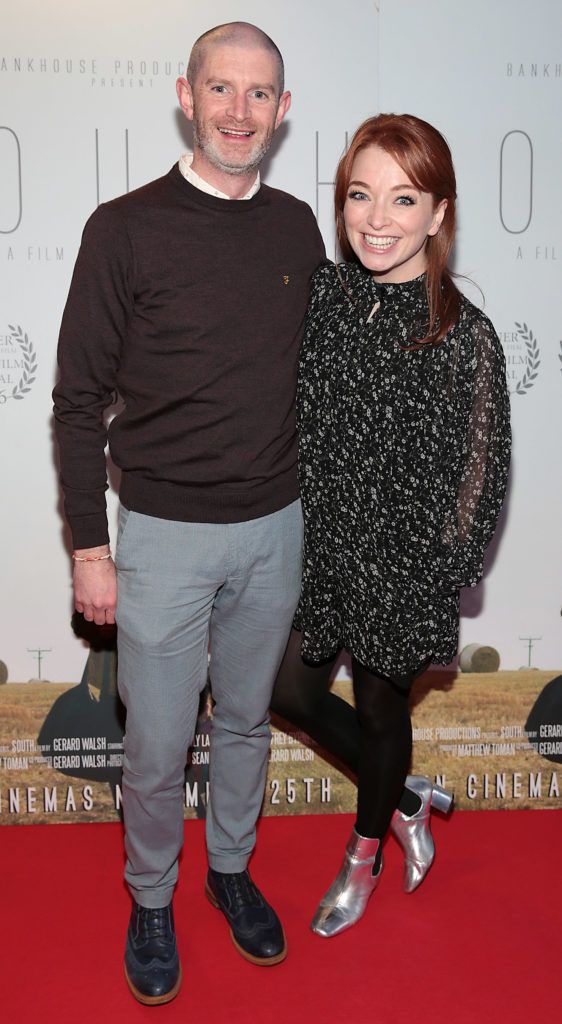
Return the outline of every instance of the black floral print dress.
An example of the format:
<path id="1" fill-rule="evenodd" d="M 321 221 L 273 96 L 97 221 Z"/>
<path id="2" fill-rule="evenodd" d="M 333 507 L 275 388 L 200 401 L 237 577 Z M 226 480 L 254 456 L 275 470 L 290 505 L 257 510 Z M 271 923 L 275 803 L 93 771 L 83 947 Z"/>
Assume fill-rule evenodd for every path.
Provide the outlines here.
<path id="1" fill-rule="evenodd" d="M 302 656 L 313 663 L 327 659 L 344 647 L 371 671 L 392 677 L 411 672 L 427 660 L 447 664 L 458 651 L 459 587 L 476 585 L 482 575 L 484 549 L 492 536 L 505 492 L 510 453 L 509 401 L 502 348 L 489 319 L 463 296 L 459 320 L 441 344 L 407 351 L 413 337 L 424 337 L 428 317 L 424 276 L 403 284 L 379 284 L 358 264 L 323 265 L 314 276 L 301 359 L 297 404 L 299 435 L 299 470 L 305 528 L 303 583 L 294 624 L 302 633 Z"/>

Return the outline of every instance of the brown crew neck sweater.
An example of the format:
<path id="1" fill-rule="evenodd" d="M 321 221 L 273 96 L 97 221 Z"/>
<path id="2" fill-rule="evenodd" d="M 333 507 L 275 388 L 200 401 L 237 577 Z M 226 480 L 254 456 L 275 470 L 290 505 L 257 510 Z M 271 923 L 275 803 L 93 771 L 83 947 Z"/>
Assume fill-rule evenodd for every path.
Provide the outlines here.
<path id="1" fill-rule="evenodd" d="M 298 497 L 294 403 L 298 355 L 311 275 L 324 257 L 324 246 L 312 212 L 305 203 L 263 184 L 255 196 L 243 202 L 227 201 L 202 193 L 183 178 L 176 164 L 167 175 L 129 194 L 99 207 L 86 224 L 62 323 L 59 345 L 60 380 L 54 391 L 56 425 L 66 512 L 76 548 L 107 543 L 105 447 L 109 438 L 111 456 L 122 472 L 120 499 L 126 507 L 141 513 L 177 521 L 228 523 L 247 520 L 276 511 Z M 125 406 L 106 430 L 104 414 L 117 390 Z"/>

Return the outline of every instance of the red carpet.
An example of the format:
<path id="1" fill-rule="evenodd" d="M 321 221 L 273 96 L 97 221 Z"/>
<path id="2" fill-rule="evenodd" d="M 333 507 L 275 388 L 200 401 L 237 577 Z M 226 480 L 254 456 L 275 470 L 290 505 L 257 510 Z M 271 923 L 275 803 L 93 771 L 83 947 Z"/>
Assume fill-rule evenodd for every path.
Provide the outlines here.
<path id="1" fill-rule="evenodd" d="M 129 903 L 119 876 L 122 862 L 121 830 L 117 825 L 4 826 L 0 832 L 3 854 L 2 999 L 4 1020 L 24 1024 L 110 1024 L 155 1019 L 186 1024 L 312 1022 L 403 1024 L 451 1024 L 553 1021 L 560 1019 L 562 984 L 559 953 L 562 901 L 560 878 L 561 820 L 556 811 L 527 812 L 463 812 L 433 823 L 439 856 L 424 885 L 410 897 L 401 892 L 402 853 L 392 839 L 386 844 L 386 872 L 361 924 L 331 941 L 318 938 L 307 929 L 316 902 L 337 870 L 352 819 L 347 816 L 263 819 L 252 874 L 282 915 L 290 954 L 279 967 L 257 968 L 243 961 L 230 942 L 225 921 L 202 896 L 205 868 L 203 824 L 196 821 L 186 823 L 186 846 L 174 908 L 184 969 L 183 987 L 174 1003 L 147 1009 L 136 1003 L 126 990 L 121 963 Z"/>

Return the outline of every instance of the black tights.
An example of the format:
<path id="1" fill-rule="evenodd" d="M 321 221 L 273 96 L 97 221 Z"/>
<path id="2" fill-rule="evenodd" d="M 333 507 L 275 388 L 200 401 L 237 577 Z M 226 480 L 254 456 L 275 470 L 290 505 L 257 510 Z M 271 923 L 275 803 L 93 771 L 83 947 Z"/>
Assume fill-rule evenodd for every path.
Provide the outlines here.
<path id="1" fill-rule="evenodd" d="M 355 708 L 330 691 L 331 675 L 335 660 L 319 665 L 304 662 L 301 657 L 301 634 L 293 629 L 276 681 L 271 704 L 272 710 L 307 733 L 321 746 L 357 775 L 358 793 L 356 830 L 363 837 L 382 839 L 388 829 L 393 811 L 397 807 L 410 816 L 422 806 L 418 796 L 403 787 L 411 758 L 412 736 L 408 700 L 410 679 L 402 678 L 403 688 L 369 671 L 352 658 L 352 665 Z"/>

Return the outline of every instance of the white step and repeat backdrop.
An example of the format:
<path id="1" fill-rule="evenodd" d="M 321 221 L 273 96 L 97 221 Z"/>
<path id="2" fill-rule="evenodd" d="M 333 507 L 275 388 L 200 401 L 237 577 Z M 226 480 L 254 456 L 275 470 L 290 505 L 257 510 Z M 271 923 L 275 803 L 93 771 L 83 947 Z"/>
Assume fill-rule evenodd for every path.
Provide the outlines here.
<path id="1" fill-rule="evenodd" d="M 273 0 L 265 7 L 254 0 L 185 0 L 108 2 L 22 0 L 3 12 L 0 46 L 0 306 L 1 552 L 0 683 L 0 701 L 6 712 L 0 738 L 0 821 L 29 820 L 30 774 L 46 767 L 35 744 L 38 728 L 53 698 L 82 677 L 89 648 L 72 634 L 69 541 L 61 515 L 51 417 L 57 332 L 83 224 L 97 204 L 165 173 L 189 144 L 189 129 L 176 108 L 174 84 L 195 38 L 212 25 L 237 18 L 257 23 L 275 39 L 285 56 L 287 82 L 294 104 L 266 162 L 265 180 L 306 200 L 316 212 L 330 256 L 335 254 L 331 207 L 333 174 L 347 136 L 366 117 L 380 110 L 415 113 L 440 127 L 451 144 L 458 174 L 460 227 L 454 267 L 470 279 L 460 284 L 492 317 L 505 348 L 512 399 L 515 448 L 507 508 L 489 554 L 486 581 L 463 596 L 462 644 L 493 645 L 502 659 L 495 692 L 513 694 L 519 684 L 527 688 L 519 711 L 501 711 L 503 696 L 486 735 L 475 721 L 479 693 L 468 695 L 464 726 L 438 726 L 441 702 L 419 701 L 417 766 L 451 780 L 460 757 L 479 758 L 476 771 L 457 775 L 467 800 L 491 798 L 494 806 L 505 806 L 497 766 L 482 775 L 482 758 L 510 757 L 507 800 L 517 798 L 518 757 L 530 756 L 523 730 L 528 709 L 544 684 L 560 674 L 561 530 L 562 325 L 560 315 L 560 262 L 562 258 L 562 206 L 559 199 L 562 5 L 555 0 L 458 0 L 346 0 Z M 275 778 L 283 809 L 294 810 L 299 801 L 316 809 L 346 809 L 352 796 L 331 807 L 324 788 L 301 785 L 297 801 L 287 798 L 286 783 Z M 545 781 L 534 799 L 556 800 L 558 795 L 545 759 Z M 296 759 L 279 733 L 276 762 Z M 22 787 L 22 804 L 8 796 Z M 117 496 L 109 495 L 113 523 Z M 540 672 L 517 674 L 522 665 Z"/>

